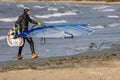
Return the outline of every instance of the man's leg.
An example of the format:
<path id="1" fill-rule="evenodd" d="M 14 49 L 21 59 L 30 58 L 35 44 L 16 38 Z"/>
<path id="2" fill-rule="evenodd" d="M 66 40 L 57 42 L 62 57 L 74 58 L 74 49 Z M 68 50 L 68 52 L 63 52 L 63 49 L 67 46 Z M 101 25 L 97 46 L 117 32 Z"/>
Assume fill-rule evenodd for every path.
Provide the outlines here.
<path id="1" fill-rule="evenodd" d="M 19 47 L 18 56 L 18 60 L 20 60 L 24 57 L 20 56 L 23 54 L 21 53 L 25 43 L 25 38 L 22 40 L 24 41 L 23 45 Z"/>
<path id="2" fill-rule="evenodd" d="M 34 43 L 32 39 L 33 38 L 26 38 L 26 39 L 28 42 L 30 46 L 32 54 L 32 58 L 36 58 L 39 57 L 35 54 Z"/>

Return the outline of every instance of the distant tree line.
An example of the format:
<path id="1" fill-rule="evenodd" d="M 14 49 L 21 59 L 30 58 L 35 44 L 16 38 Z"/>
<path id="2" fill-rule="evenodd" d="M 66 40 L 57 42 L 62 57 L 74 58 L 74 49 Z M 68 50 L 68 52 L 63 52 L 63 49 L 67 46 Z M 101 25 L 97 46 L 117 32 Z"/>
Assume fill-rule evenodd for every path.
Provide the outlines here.
<path id="1" fill-rule="evenodd" d="M 36 0 L 39 1 L 101 1 L 114 2 L 119 2 L 120 0 Z"/>
<path id="2" fill-rule="evenodd" d="M 120 0 L 0 0 L 0 2 L 3 1 L 15 1 L 20 2 L 25 1 L 28 2 L 26 1 L 30 2 L 28 1 L 34 1 L 32 2 L 37 1 L 100 1 L 113 2 L 120 2 Z"/>
<path id="3" fill-rule="evenodd" d="M 36 0 L 39 1 L 100 1 L 113 2 L 120 2 L 120 0 Z"/>

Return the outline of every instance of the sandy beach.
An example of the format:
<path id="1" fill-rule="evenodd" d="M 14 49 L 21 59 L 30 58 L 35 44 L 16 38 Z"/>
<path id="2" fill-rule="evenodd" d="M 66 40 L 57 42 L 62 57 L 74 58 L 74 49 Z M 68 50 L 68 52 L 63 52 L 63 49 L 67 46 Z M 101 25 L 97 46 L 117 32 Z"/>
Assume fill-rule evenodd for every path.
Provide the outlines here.
<path id="1" fill-rule="evenodd" d="M 119 65 L 120 67 L 120 61 L 110 61 L 112 62 L 114 66 L 107 67 L 103 66 L 105 67 L 79 67 L 69 68 L 59 69 L 55 69 L 39 70 L 30 70 L 32 69 L 28 70 L 12 71 L 4 73 L 0 73 L 0 80 L 15 80 L 13 79 L 22 80 L 119 80 L 120 78 L 120 70 Z"/>

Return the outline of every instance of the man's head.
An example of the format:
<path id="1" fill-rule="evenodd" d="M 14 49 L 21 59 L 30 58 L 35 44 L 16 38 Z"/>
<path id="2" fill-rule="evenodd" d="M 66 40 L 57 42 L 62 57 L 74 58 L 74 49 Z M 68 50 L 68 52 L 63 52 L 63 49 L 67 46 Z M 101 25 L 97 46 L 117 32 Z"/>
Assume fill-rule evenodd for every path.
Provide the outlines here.
<path id="1" fill-rule="evenodd" d="M 24 14 L 30 15 L 28 14 L 30 14 L 30 10 L 26 8 L 25 10 L 24 8 Z"/>

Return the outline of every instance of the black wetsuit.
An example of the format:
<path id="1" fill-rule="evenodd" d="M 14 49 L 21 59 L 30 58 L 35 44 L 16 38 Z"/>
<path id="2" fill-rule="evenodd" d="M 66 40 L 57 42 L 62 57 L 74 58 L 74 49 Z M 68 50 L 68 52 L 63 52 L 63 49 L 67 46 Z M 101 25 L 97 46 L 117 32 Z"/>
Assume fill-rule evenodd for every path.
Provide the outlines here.
<path id="1" fill-rule="evenodd" d="M 37 24 L 37 22 L 36 22 L 29 17 L 30 16 L 24 13 L 23 15 L 19 16 L 18 20 L 16 21 L 15 26 L 17 28 L 19 28 L 20 32 L 23 32 L 28 30 L 29 28 L 29 22 L 35 24 Z M 32 39 L 33 38 L 22 38 L 24 39 L 24 43 L 22 47 L 21 45 L 19 48 L 18 55 L 21 55 L 21 53 L 25 43 L 25 41 L 26 39 L 29 44 L 31 49 L 32 54 L 33 53 L 35 53 L 34 47 L 34 43 Z M 18 27 L 18 25 L 19 25 L 19 26 Z"/>

